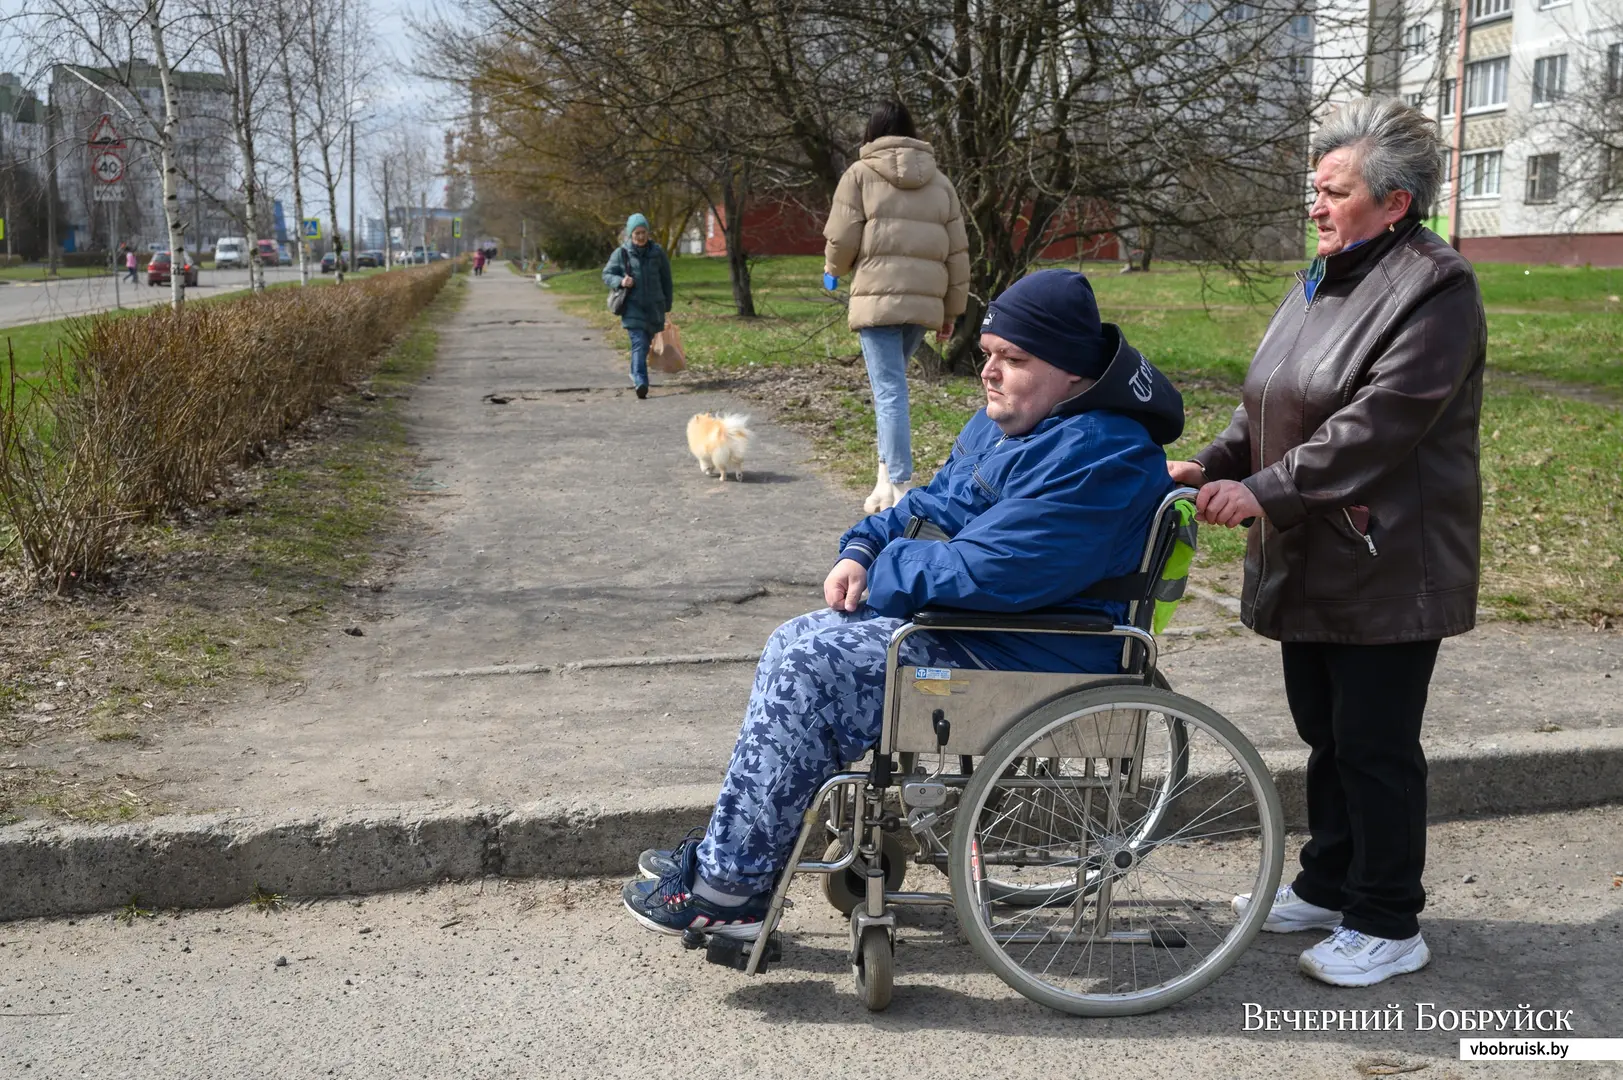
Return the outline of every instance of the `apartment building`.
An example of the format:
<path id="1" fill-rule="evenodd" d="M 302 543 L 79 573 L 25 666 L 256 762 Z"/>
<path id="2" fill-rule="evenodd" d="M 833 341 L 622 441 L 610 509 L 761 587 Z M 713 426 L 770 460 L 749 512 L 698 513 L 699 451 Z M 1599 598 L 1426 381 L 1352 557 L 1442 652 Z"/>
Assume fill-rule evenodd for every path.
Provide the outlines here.
<path id="1" fill-rule="evenodd" d="M 1472 259 L 1623 266 L 1623 36 L 1623 0 L 1465 0 L 1463 34 L 1459 2 L 1375 0 L 1364 20 L 1338 39 L 1315 43 L 1331 55 L 1318 88 L 1332 101 L 1362 93 L 1395 94 L 1438 119 L 1444 142 L 1461 150 L 1456 177 L 1452 151 L 1444 157 L 1446 182 L 1430 223 L 1441 235 L 1458 237 L 1461 251 Z"/>
<path id="2" fill-rule="evenodd" d="M 117 72 L 77 65 L 56 65 L 51 76 L 50 98 L 57 117 L 57 184 L 65 219 L 58 231 L 65 250 L 104 249 L 129 240 L 141 246 L 168 243 L 163 204 L 163 187 L 156 136 L 163 114 L 162 90 L 157 66 L 137 60 Z M 208 72 L 175 71 L 173 75 L 182 118 L 176 140 L 180 207 L 189 249 L 208 249 L 220 235 L 241 235 L 240 206 L 232 206 L 240 185 L 240 161 L 231 130 L 229 88 L 223 76 Z M 119 152 L 124 166 L 123 197 L 115 203 L 98 201 L 91 169 L 94 154 L 87 142 L 101 115 L 108 114 L 126 146 Z"/>

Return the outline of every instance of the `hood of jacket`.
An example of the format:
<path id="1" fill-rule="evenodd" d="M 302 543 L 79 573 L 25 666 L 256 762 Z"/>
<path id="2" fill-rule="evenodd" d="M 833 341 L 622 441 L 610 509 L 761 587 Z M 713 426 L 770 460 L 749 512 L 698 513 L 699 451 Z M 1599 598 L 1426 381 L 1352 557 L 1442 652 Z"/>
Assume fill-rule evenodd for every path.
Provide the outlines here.
<path id="1" fill-rule="evenodd" d="M 929 143 L 916 139 L 899 136 L 887 136 L 866 144 L 861 149 L 859 158 L 892 185 L 905 190 L 922 188 L 931 182 L 937 171 L 933 150 Z"/>
<path id="2" fill-rule="evenodd" d="M 1176 441 L 1182 433 L 1185 420 L 1182 395 L 1162 373 L 1129 344 L 1117 325 L 1105 323 L 1101 326 L 1105 351 L 1114 353 L 1106 370 L 1090 387 L 1055 406 L 1050 415 L 1054 417 L 1069 416 L 1096 409 L 1108 409 L 1128 415 L 1140 422 L 1156 444 L 1164 446 Z"/>

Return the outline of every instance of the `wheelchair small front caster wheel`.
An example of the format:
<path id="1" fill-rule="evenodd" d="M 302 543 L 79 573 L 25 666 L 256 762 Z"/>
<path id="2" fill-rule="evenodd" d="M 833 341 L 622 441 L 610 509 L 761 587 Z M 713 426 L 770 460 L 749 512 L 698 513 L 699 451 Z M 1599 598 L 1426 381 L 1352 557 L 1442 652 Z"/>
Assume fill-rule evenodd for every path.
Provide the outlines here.
<path id="1" fill-rule="evenodd" d="M 863 931 L 857 961 L 852 967 L 857 994 L 869 1011 L 884 1011 L 892 999 L 894 963 L 893 944 L 887 929 L 882 926 L 870 926 Z"/>
<path id="2" fill-rule="evenodd" d="M 841 914 L 847 916 L 866 900 L 866 880 L 854 865 L 842 872 L 823 875 L 822 891 L 829 904 Z M 887 832 L 882 841 L 881 860 L 887 891 L 899 891 L 904 881 L 907 868 L 907 855 L 901 841 Z M 829 862 L 837 860 L 844 852 L 842 841 L 834 840 L 825 851 L 822 861 Z"/>

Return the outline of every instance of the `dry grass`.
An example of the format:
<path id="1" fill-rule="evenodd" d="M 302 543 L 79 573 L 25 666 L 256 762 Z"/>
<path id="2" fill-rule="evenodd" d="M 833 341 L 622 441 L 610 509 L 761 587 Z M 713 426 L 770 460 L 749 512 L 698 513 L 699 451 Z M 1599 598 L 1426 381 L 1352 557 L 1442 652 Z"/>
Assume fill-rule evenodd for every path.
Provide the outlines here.
<path id="1" fill-rule="evenodd" d="M 91 318 L 73 324 L 60 347 L 46 357 L 44 375 L 22 395 L 14 373 L 0 420 L 0 510 L 29 582 L 56 588 L 104 574 L 131 524 L 204 500 L 228 470 L 261 457 L 268 445 L 309 417 L 324 402 L 365 376 L 394 338 L 446 283 L 453 269 L 447 264 L 369 278 L 336 288 L 273 290 L 227 303 L 187 306 L 180 314 L 168 309 L 115 319 Z"/>

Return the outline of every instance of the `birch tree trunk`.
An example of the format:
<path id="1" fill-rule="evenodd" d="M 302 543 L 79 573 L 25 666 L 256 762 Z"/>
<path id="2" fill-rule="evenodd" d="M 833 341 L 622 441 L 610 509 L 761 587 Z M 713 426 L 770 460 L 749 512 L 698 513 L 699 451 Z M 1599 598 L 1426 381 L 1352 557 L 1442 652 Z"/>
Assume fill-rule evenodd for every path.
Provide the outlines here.
<path id="1" fill-rule="evenodd" d="M 164 117 L 159 137 L 160 165 L 163 176 L 163 198 L 170 253 L 172 308 L 178 312 L 183 309 L 185 301 L 185 256 L 184 227 L 181 220 L 175 154 L 180 119 L 179 108 L 165 45 L 162 0 L 152 0 L 144 12 L 151 36 L 164 101 Z"/>

